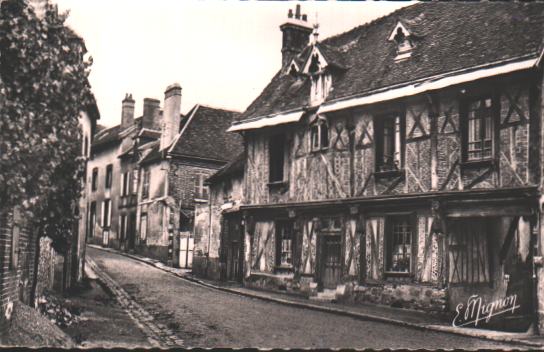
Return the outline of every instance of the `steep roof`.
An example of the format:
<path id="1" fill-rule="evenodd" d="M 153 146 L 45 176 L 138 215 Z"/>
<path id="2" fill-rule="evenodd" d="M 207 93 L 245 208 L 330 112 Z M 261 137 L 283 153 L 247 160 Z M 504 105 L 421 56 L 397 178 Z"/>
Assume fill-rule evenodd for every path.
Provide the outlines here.
<path id="1" fill-rule="evenodd" d="M 191 157 L 224 161 L 229 161 L 237 155 L 243 150 L 242 139 L 238 134 L 226 132 L 233 121 L 240 113 L 237 112 L 201 105 L 197 105 L 187 114 L 188 118 L 180 132 L 169 149 L 169 153 Z"/>
<path id="2" fill-rule="evenodd" d="M 325 101 L 339 100 L 355 95 L 361 95 L 378 89 L 405 84 L 436 75 L 503 61 L 515 61 L 538 56 L 541 52 L 544 24 L 544 3 L 462 2 L 422 2 L 398 10 L 388 15 L 339 35 L 325 39 L 317 45 L 327 61 L 331 60 L 340 69 L 333 72 L 333 86 Z M 239 118 L 237 122 L 253 120 L 276 114 L 300 109 L 308 105 L 310 93 L 310 81 L 307 76 L 298 78 L 278 72 L 260 94 Z M 410 58 L 403 61 L 395 62 L 397 45 L 388 39 L 395 26 L 399 21 L 413 34 L 415 47 Z M 297 64 L 304 61 L 310 51 L 306 48 L 296 60 Z"/>
<path id="3" fill-rule="evenodd" d="M 245 156 L 244 152 L 240 152 L 235 158 L 220 169 L 215 173 L 206 179 L 206 183 L 212 184 L 224 179 L 229 176 L 243 174 L 244 170 L 245 162 Z"/>

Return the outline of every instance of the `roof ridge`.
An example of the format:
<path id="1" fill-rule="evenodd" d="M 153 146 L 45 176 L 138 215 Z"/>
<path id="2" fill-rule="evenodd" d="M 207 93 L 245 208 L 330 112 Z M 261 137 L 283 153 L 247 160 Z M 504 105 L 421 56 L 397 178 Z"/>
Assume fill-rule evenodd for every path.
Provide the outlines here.
<path id="1" fill-rule="evenodd" d="M 237 113 L 241 114 L 242 112 L 238 110 L 235 110 L 228 108 L 214 106 L 207 104 L 199 103 L 196 105 L 200 105 L 198 106 L 203 107 L 215 110 L 219 110 L 228 112 Z"/>

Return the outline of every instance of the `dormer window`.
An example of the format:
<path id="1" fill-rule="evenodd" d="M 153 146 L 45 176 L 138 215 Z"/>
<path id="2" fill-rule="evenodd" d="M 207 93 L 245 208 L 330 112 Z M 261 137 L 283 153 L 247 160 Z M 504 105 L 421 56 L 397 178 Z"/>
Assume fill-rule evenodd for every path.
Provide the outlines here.
<path id="1" fill-rule="evenodd" d="M 316 53 L 312 55 L 312 57 L 311 62 L 308 70 L 309 72 L 309 73 L 313 74 L 320 71 L 321 69 L 320 61 L 319 59 L 319 55 Z"/>
<path id="2" fill-rule="evenodd" d="M 395 57 L 395 61 L 401 61 L 409 58 L 414 47 L 414 44 L 411 37 L 411 34 L 401 22 L 398 23 L 391 34 L 389 40 L 394 42 L 397 46 L 397 56 Z"/>
<path id="3" fill-rule="evenodd" d="M 328 149 L 329 145 L 328 125 L 326 119 L 320 116 L 316 121 L 311 124 L 310 129 L 311 136 L 310 140 L 311 142 L 311 151 L 319 151 Z"/>

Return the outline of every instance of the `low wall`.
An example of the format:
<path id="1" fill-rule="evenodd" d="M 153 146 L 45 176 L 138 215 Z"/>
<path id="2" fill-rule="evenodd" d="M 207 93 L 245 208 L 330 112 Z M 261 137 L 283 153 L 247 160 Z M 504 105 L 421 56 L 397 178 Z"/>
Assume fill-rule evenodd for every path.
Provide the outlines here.
<path id="1" fill-rule="evenodd" d="M 447 293 L 446 289 L 440 289 L 424 285 L 408 284 L 383 284 L 379 285 L 363 285 L 351 286 L 346 292 L 344 300 L 356 303 L 368 303 L 385 305 L 400 308 L 407 308 L 440 313 L 445 313 L 447 309 Z"/>

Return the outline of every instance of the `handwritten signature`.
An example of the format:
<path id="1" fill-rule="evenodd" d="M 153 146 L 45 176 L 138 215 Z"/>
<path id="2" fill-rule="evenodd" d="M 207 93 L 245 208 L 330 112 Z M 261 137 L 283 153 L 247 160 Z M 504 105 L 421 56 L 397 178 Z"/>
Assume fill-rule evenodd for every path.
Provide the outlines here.
<path id="1" fill-rule="evenodd" d="M 469 297 L 466 306 L 462 302 L 456 306 L 456 315 L 453 320 L 452 325 L 455 327 L 461 327 L 473 324 L 477 327 L 479 321 L 489 322 L 492 317 L 510 312 L 513 314 L 520 306 L 516 304 L 518 295 L 514 294 L 501 299 L 496 300 L 486 304 L 479 295 L 473 295 Z"/>

